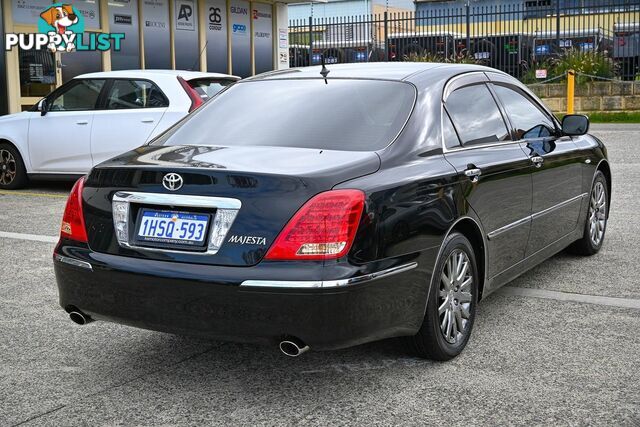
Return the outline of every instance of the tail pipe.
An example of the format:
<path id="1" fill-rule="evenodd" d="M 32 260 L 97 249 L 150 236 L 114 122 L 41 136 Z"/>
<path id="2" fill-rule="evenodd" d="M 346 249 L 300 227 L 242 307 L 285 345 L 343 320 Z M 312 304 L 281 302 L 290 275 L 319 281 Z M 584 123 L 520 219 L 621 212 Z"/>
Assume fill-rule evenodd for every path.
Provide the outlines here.
<path id="1" fill-rule="evenodd" d="M 93 319 L 88 315 L 82 312 L 78 309 L 73 308 L 70 312 L 69 310 L 69 316 L 70 320 L 79 325 L 85 325 L 93 321 Z"/>
<path id="2" fill-rule="evenodd" d="M 297 357 L 310 350 L 310 347 L 301 340 L 296 338 L 287 338 L 280 342 L 279 347 L 282 353 L 290 357 Z"/>

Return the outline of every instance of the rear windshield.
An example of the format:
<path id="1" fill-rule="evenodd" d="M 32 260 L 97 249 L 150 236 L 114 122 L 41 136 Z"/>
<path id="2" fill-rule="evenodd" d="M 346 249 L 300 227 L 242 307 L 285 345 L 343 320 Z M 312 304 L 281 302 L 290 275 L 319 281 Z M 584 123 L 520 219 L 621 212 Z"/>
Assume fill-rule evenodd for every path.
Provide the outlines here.
<path id="1" fill-rule="evenodd" d="M 199 94 L 201 98 L 205 101 L 214 96 L 225 87 L 235 82 L 234 81 L 228 80 L 198 79 L 188 81 L 188 84 Z"/>
<path id="2" fill-rule="evenodd" d="M 391 143 L 402 129 L 412 111 L 416 94 L 415 87 L 407 83 L 390 81 L 343 79 L 329 79 L 327 85 L 323 79 L 302 79 L 298 80 L 266 80 L 241 82 L 221 93 L 177 126 L 153 142 L 154 145 L 275 146 L 352 151 L 372 151 L 382 149 Z"/>

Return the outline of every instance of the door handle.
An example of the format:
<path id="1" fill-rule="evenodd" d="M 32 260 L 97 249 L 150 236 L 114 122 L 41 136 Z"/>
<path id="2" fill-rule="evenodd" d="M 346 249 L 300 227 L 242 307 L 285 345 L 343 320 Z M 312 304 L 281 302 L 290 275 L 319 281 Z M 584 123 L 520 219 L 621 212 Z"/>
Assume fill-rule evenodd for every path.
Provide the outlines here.
<path id="1" fill-rule="evenodd" d="M 88 121 L 77 121 L 76 124 L 79 125 L 87 125 L 88 123 Z"/>
<path id="2" fill-rule="evenodd" d="M 471 179 L 471 182 L 474 183 L 478 182 L 479 178 L 481 174 L 481 169 L 477 168 L 471 168 L 464 171 L 464 174 Z"/>
<path id="3" fill-rule="evenodd" d="M 541 156 L 534 156 L 530 158 L 531 162 L 535 165 L 536 168 L 538 168 L 542 167 L 544 162 L 544 158 Z"/>
<path id="4" fill-rule="evenodd" d="M 153 123 L 154 121 L 154 119 L 142 119 L 141 122 L 144 123 Z"/>

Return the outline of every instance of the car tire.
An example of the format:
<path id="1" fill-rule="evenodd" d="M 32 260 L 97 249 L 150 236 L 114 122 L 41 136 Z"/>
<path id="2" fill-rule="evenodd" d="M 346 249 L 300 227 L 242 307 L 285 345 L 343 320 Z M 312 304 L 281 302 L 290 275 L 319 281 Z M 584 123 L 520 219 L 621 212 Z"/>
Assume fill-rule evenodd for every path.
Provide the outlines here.
<path id="1" fill-rule="evenodd" d="M 607 179 L 601 171 L 597 171 L 593 183 L 589 196 L 587 216 L 585 220 L 583 237 L 569 246 L 568 251 L 574 254 L 586 256 L 590 256 L 598 253 L 602 246 L 604 241 L 608 219 L 609 209 L 609 196 Z"/>
<path id="2" fill-rule="evenodd" d="M 13 145 L 6 143 L 0 143 L 0 189 L 7 190 L 12 190 L 24 187 L 29 182 L 23 160 L 19 152 Z"/>
<path id="3" fill-rule="evenodd" d="M 440 361 L 450 360 L 460 354 L 465 347 L 471 334 L 475 317 L 478 294 L 479 275 L 473 248 L 469 240 L 460 233 L 454 232 L 447 237 L 443 245 L 443 249 L 436 263 L 429 294 L 426 311 L 422 326 L 416 335 L 408 338 L 409 347 L 420 357 Z M 451 271 L 456 269 L 456 265 L 467 265 L 458 269 L 457 274 Z M 449 276 L 455 280 L 448 280 Z"/>

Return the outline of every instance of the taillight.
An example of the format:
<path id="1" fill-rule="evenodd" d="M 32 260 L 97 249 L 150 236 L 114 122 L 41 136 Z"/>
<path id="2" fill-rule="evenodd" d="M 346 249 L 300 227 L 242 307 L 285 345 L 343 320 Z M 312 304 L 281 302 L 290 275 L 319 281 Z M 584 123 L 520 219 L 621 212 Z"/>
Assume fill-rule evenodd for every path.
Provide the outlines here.
<path id="1" fill-rule="evenodd" d="M 85 181 L 85 177 L 81 177 L 74 185 L 68 198 L 62 221 L 61 230 L 61 238 L 69 239 L 80 242 L 87 243 L 88 241 L 85 227 L 85 223 L 82 208 L 82 193 Z"/>
<path id="2" fill-rule="evenodd" d="M 189 109 L 189 114 L 195 110 L 201 106 L 204 102 L 198 92 L 190 86 L 188 82 L 181 77 L 176 77 L 185 91 L 191 100 L 192 103 Z"/>
<path id="3" fill-rule="evenodd" d="M 306 203 L 292 218 L 281 232 L 267 253 L 265 259 L 272 260 L 318 260 L 337 259 L 347 254 L 351 247 L 362 215 L 365 197 L 361 190 L 346 189 L 328 191 L 315 196 Z"/>

